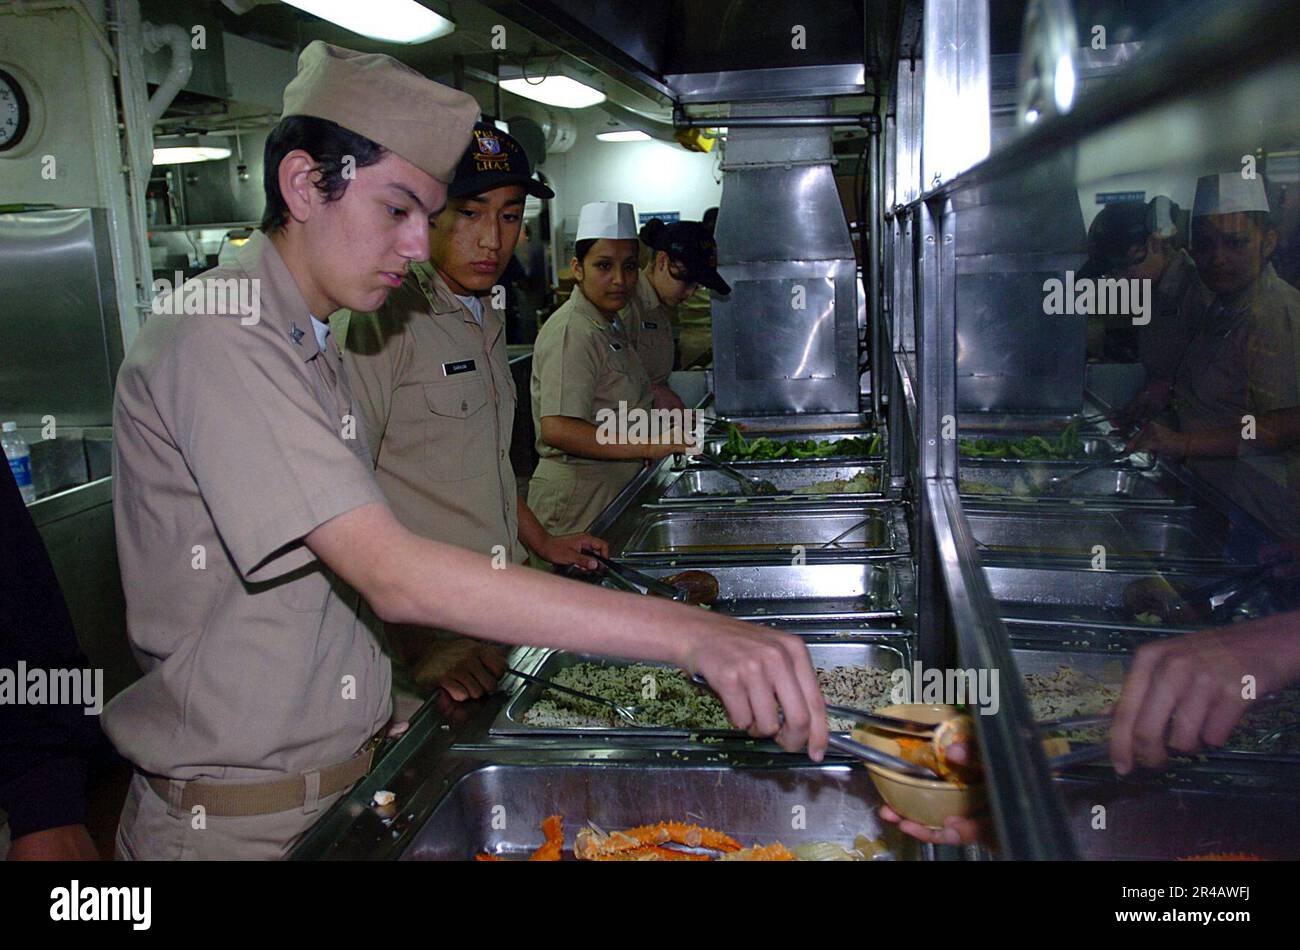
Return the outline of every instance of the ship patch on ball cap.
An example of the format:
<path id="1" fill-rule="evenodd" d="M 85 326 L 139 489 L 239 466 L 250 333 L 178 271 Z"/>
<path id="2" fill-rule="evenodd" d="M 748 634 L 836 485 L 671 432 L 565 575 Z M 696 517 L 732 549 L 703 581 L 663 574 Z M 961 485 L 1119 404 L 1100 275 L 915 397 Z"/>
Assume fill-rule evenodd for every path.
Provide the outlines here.
<path id="1" fill-rule="evenodd" d="M 455 177 L 447 193 L 450 198 L 474 196 L 504 185 L 521 185 L 528 195 L 545 199 L 554 198 L 554 192 L 541 182 L 532 177 L 532 170 L 523 149 L 514 138 L 485 121 L 480 121 L 474 126 L 468 147 L 461 157 Z"/>

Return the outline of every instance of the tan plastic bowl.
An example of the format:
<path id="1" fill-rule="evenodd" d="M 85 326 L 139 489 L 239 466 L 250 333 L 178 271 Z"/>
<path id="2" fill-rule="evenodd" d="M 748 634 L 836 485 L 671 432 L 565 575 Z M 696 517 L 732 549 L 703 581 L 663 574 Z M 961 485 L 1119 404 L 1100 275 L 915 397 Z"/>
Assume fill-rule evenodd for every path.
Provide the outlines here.
<path id="1" fill-rule="evenodd" d="M 984 807 L 985 798 L 982 783 L 961 787 L 946 781 L 916 778 L 882 766 L 868 763 L 867 767 L 877 789 L 887 804 L 901 816 L 933 829 L 942 829 L 946 818 L 951 816 L 968 817 Z M 962 713 L 955 706 L 901 703 L 876 710 L 879 714 L 928 724 L 937 723 Z M 860 726 L 853 731 L 854 739 L 870 747 L 895 756 L 900 756 L 901 749 L 893 733 L 866 726 Z"/>

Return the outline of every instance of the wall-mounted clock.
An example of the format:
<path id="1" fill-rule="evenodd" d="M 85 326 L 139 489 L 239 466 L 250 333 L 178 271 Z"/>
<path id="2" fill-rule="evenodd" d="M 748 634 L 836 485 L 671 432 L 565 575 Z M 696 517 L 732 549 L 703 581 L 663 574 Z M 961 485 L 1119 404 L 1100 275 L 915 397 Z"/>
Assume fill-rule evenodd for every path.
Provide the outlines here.
<path id="1" fill-rule="evenodd" d="M 31 106 L 27 95 L 19 81 L 12 73 L 0 68 L 0 153 L 17 147 L 29 130 L 31 119 Z"/>

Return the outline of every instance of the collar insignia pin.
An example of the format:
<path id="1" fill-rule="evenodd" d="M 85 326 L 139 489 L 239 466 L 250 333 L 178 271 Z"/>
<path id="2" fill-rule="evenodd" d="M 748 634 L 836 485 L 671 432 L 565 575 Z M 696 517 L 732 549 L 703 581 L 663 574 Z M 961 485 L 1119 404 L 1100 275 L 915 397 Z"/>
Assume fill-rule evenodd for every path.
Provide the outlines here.
<path id="1" fill-rule="evenodd" d="M 301 345 L 301 342 L 304 336 L 304 331 L 301 329 L 295 323 L 291 325 L 290 335 L 293 341 L 297 345 Z"/>

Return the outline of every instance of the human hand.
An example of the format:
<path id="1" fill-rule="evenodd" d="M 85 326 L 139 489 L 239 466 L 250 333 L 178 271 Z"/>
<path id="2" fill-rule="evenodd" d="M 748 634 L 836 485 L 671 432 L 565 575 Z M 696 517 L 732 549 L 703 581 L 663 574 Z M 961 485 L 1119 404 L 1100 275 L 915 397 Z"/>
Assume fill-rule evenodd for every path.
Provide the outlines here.
<path id="1" fill-rule="evenodd" d="M 1152 422 L 1143 427 L 1130 441 L 1124 451 L 1129 453 L 1143 451 L 1176 460 L 1184 458 L 1187 454 L 1188 438 L 1186 434 L 1175 431 L 1159 423 Z"/>
<path id="2" fill-rule="evenodd" d="M 534 552 L 550 563 L 560 565 L 572 565 L 586 571 L 597 570 L 600 566 L 599 562 L 587 555 L 591 551 L 608 558 L 609 554 L 608 545 L 604 540 L 584 532 L 559 536 L 550 536 L 540 551 Z"/>
<path id="3" fill-rule="evenodd" d="M 677 665 L 690 673 L 701 673 L 724 704 L 731 722 L 755 737 L 773 736 L 780 747 L 793 752 L 806 747 L 813 761 L 822 761 L 827 744 L 828 726 L 823 698 L 805 644 L 799 637 L 756 625 L 747 624 L 692 607 L 681 607 L 684 623 L 679 627 L 683 645 Z"/>
<path id="4" fill-rule="evenodd" d="M 683 410 L 687 408 L 685 404 L 678 394 L 665 384 L 653 384 L 652 389 L 652 405 L 654 409 L 662 409 L 671 410 L 676 409 Z"/>
<path id="5" fill-rule="evenodd" d="M 1221 746 L 1257 697 L 1282 687 L 1300 675 L 1300 636 L 1296 636 L 1296 615 L 1281 615 L 1149 643 L 1138 649 L 1115 710 L 1110 741 L 1111 757 L 1118 775 L 1130 773 L 1134 763 L 1155 768 L 1166 764 L 1169 750 L 1191 753 L 1203 745 Z"/>
<path id="6" fill-rule="evenodd" d="M 9 861 L 35 860 L 48 861 L 93 861 L 101 859 L 84 823 L 47 829 L 23 835 L 12 842 L 7 857 Z"/>
<path id="7" fill-rule="evenodd" d="M 902 832 L 924 843 L 950 845 L 963 845 L 981 842 L 983 834 L 983 824 L 974 818 L 950 815 L 945 821 L 944 828 L 936 830 L 901 816 L 888 805 L 882 805 L 879 814 L 885 820 L 897 825 Z M 967 764 L 970 750 L 964 744 L 956 743 L 947 747 L 944 754 L 949 761 L 959 765 Z"/>
<path id="8" fill-rule="evenodd" d="M 419 657 L 412 676 L 418 685 L 427 689 L 440 688 L 457 701 L 481 698 L 494 690 L 505 671 L 507 655 L 499 646 L 467 638 L 459 638 L 451 640 L 431 640 Z"/>

